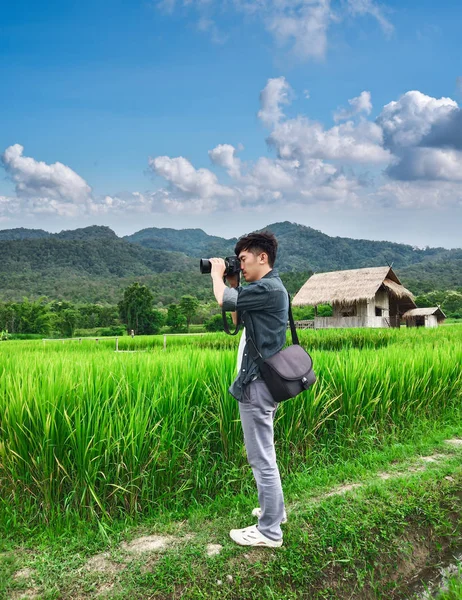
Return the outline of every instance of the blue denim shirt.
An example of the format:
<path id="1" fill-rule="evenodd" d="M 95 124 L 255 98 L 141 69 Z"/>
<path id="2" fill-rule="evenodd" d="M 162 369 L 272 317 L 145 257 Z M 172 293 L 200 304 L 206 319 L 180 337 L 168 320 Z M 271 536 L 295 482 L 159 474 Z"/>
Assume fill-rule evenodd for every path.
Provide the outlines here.
<path id="1" fill-rule="evenodd" d="M 268 358 L 281 350 L 285 346 L 289 303 L 288 294 L 276 270 L 274 268 L 261 279 L 251 283 L 247 287 L 226 288 L 223 297 L 223 309 L 227 311 L 237 311 L 245 326 L 248 339 L 254 333 L 254 340 L 260 353 L 264 359 Z M 245 345 L 242 363 L 237 377 L 229 389 L 230 393 L 238 400 L 241 400 L 243 387 L 259 376 L 259 370 L 249 351 L 249 340 Z"/>

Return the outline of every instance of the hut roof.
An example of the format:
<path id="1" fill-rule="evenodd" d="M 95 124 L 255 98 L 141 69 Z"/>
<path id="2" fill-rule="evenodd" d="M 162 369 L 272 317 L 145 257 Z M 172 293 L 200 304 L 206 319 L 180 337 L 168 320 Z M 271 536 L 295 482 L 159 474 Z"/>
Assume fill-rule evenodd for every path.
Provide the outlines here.
<path id="1" fill-rule="evenodd" d="M 424 308 L 418 308 L 412 309 L 403 314 L 403 318 L 406 319 L 414 317 L 423 316 L 436 315 L 438 321 L 442 320 L 446 318 L 446 316 L 443 312 L 439 307 L 426 307 Z"/>
<path id="2" fill-rule="evenodd" d="M 390 267 L 386 266 L 313 274 L 295 296 L 292 303 L 294 306 L 313 305 L 328 303 L 335 303 L 346 304 L 374 298 L 379 289 L 382 285 L 389 290 L 391 294 L 399 299 L 403 299 L 410 306 L 415 307 L 414 298 L 411 292 L 402 286 L 397 276 Z"/>

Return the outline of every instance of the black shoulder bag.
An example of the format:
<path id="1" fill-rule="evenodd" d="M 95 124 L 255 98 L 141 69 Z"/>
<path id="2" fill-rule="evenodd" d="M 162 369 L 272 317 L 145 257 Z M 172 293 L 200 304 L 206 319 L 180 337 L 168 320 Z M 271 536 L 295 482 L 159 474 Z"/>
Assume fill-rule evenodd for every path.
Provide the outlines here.
<path id="1" fill-rule="evenodd" d="M 313 370 L 312 358 L 300 345 L 293 318 L 291 307 L 291 301 L 289 295 L 289 319 L 292 338 L 292 345 L 285 348 L 264 360 L 254 341 L 255 336 L 252 319 L 249 312 L 248 314 L 252 331 L 248 338 L 251 343 L 249 349 L 252 357 L 258 365 L 261 376 L 267 385 L 275 401 L 280 402 L 295 397 L 305 390 L 309 389 L 316 382 L 316 376 Z"/>

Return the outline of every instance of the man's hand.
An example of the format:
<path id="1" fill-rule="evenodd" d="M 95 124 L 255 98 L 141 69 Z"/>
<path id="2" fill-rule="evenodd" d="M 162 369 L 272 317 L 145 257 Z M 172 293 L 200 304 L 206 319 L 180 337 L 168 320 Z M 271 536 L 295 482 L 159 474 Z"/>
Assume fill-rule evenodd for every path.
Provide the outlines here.
<path id="1" fill-rule="evenodd" d="M 226 269 L 225 261 L 221 258 L 210 258 L 211 266 L 211 275 L 212 279 L 218 278 L 222 280 L 224 276 Z"/>

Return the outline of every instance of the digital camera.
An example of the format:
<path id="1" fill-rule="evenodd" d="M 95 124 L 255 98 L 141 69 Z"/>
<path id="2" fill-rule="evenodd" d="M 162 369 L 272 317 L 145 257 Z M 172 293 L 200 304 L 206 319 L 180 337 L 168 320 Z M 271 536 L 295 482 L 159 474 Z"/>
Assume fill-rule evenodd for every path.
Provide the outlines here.
<path id="1" fill-rule="evenodd" d="M 240 264 L 239 258 L 236 256 L 232 256 L 230 257 L 226 257 L 224 260 L 226 267 L 225 275 L 228 276 L 232 275 L 239 274 L 241 269 Z M 204 259 L 204 258 L 200 260 L 200 270 L 201 274 L 206 274 L 211 273 L 211 263 L 209 259 Z"/>

